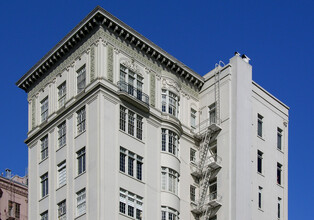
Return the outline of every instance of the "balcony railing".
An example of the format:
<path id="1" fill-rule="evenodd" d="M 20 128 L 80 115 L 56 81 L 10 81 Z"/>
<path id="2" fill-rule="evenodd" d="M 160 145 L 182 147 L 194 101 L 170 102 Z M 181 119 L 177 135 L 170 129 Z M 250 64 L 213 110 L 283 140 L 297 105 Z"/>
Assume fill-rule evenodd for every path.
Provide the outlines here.
<path id="1" fill-rule="evenodd" d="M 132 85 L 129 84 L 123 81 L 118 81 L 118 83 L 119 91 L 125 93 L 134 98 L 142 102 L 147 105 L 149 105 L 149 96 L 146 94 L 141 91 L 143 90 L 138 89 Z"/>

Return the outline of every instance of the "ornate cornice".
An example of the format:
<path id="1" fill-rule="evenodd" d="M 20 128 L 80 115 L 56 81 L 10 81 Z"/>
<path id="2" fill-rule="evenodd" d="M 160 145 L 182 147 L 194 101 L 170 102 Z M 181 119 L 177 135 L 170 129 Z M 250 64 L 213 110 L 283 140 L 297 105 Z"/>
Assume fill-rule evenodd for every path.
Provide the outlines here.
<path id="1" fill-rule="evenodd" d="M 36 82 L 40 80 L 57 65 L 62 65 L 62 60 L 74 51 L 77 51 L 76 46 L 82 42 L 97 28 L 102 27 L 117 39 L 117 38 L 127 43 L 127 47 L 132 47 L 141 52 L 141 56 L 145 56 L 149 59 L 157 64 L 161 68 L 165 68 L 172 72 L 172 73 L 182 77 L 198 89 L 204 84 L 204 79 L 202 77 L 172 56 L 144 37 L 109 13 L 102 8 L 98 6 L 86 17 L 50 51 L 36 64 L 16 83 L 16 85 L 27 92 L 31 89 Z M 115 53 L 121 52 L 115 48 L 114 48 Z"/>

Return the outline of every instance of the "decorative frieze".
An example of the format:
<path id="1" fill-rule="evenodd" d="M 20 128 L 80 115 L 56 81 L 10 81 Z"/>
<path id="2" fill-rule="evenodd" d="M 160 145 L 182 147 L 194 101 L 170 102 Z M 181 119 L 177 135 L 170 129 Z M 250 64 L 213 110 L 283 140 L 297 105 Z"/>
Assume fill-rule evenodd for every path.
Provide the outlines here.
<path id="1" fill-rule="evenodd" d="M 91 48 L 90 57 L 90 77 L 92 83 L 95 79 L 95 48 L 94 44 Z"/>
<path id="2" fill-rule="evenodd" d="M 109 81 L 113 82 L 113 48 L 110 44 L 107 48 L 108 48 L 107 59 L 107 76 Z"/>
<path id="3" fill-rule="evenodd" d="M 152 72 L 150 72 L 150 105 L 154 107 L 155 107 L 155 96 L 156 92 L 155 89 L 156 85 L 155 78 L 155 74 Z"/>

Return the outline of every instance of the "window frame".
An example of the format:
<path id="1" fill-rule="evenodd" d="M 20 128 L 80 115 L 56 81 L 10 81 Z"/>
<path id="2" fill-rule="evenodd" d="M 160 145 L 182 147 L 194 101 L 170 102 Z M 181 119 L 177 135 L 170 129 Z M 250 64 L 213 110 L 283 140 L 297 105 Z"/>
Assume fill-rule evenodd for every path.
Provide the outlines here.
<path id="1" fill-rule="evenodd" d="M 133 193 L 122 188 L 120 188 L 119 193 L 119 213 L 125 215 L 126 215 L 130 218 L 138 220 L 142 220 L 143 204 L 143 197 L 140 196 Z"/>
<path id="2" fill-rule="evenodd" d="M 83 107 L 76 112 L 77 116 L 77 133 L 78 135 L 84 132 L 85 132 L 86 128 L 86 108 L 85 106 Z"/>
<path id="3" fill-rule="evenodd" d="M 162 132 L 161 136 L 162 138 L 161 143 L 162 141 L 162 146 L 161 150 L 162 152 L 166 152 L 171 154 L 177 157 L 178 157 L 179 145 L 179 135 L 175 132 L 169 129 L 161 128 Z"/>
<path id="4" fill-rule="evenodd" d="M 282 175 L 282 169 L 283 165 L 281 163 L 277 162 L 277 184 L 281 186 L 283 182 Z"/>
<path id="5" fill-rule="evenodd" d="M 171 91 L 166 89 L 162 89 L 161 96 L 162 94 L 161 107 L 161 111 L 169 114 L 173 116 L 178 118 L 179 114 L 179 107 L 180 97 L 175 93 Z"/>
<path id="6" fill-rule="evenodd" d="M 59 149 L 66 145 L 66 121 L 63 121 L 58 127 L 58 147 Z"/>
<path id="7" fill-rule="evenodd" d="M 196 202 L 196 187 L 192 185 L 190 185 L 190 198 L 191 202 Z"/>
<path id="8" fill-rule="evenodd" d="M 82 189 L 76 193 L 76 215 L 77 217 L 82 215 L 86 213 L 86 188 L 84 188 Z M 79 210 L 82 208 L 83 206 L 83 210 Z"/>
<path id="9" fill-rule="evenodd" d="M 86 66 L 85 64 L 77 70 L 77 79 L 76 77 L 77 81 L 77 94 L 78 94 L 84 91 L 86 87 Z"/>
<path id="10" fill-rule="evenodd" d="M 209 125 L 216 124 L 218 119 L 217 118 L 217 112 L 216 103 L 217 102 L 213 103 L 209 106 L 208 107 L 208 113 L 209 121 Z"/>
<path id="11" fill-rule="evenodd" d="M 66 88 L 67 90 L 66 85 L 66 81 L 63 82 L 63 83 L 59 85 L 57 89 L 58 89 L 58 107 L 61 108 L 64 106 L 65 106 L 66 100 L 67 91 Z"/>
<path id="12" fill-rule="evenodd" d="M 132 136 L 141 141 L 143 141 L 143 131 L 144 117 L 125 107 L 121 105 L 120 106 L 120 110 L 119 125 L 119 129 L 124 132 L 125 132 L 131 136 Z"/>
<path id="13" fill-rule="evenodd" d="M 57 169 L 57 175 L 58 187 L 60 187 L 66 185 L 67 181 L 67 179 L 66 160 L 62 161 L 62 162 L 58 164 Z M 65 179 L 62 181 L 60 180 Z M 62 176 L 63 174 L 64 176 L 64 177 Z"/>
<path id="14" fill-rule="evenodd" d="M 190 117 L 191 117 L 190 122 L 192 128 L 196 128 L 196 124 L 197 112 L 195 109 L 191 108 L 191 112 Z"/>
<path id="15" fill-rule="evenodd" d="M 46 121 L 47 121 L 49 112 L 49 103 L 48 96 L 47 96 L 40 102 L 41 104 L 41 121 L 42 123 Z"/>
<path id="16" fill-rule="evenodd" d="M 257 121 L 257 134 L 259 137 L 263 137 L 263 119 L 264 117 L 260 114 L 258 114 Z"/>
<path id="17" fill-rule="evenodd" d="M 85 171 L 86 173 L 86 147 L 84 147 L 82 148 L 76 152 L 77 160 L 77 175 L 80 175 L 84 173 Z"/>
<path id="18" fill-rule="evenodd" d="M 282 147 L 283 138 L 282 140 L 283 137 L 283 130 L 281 128 L 277 127 L 277 149 L 281 151 L 283 150 Z"/>
<path id="19" fill-rule="evenodd" d="M 133 152 L 126 149 L 121 146 L 120 147 L 120 151 L 119 168 L 120 172 L 122 172 L 140 181 L 143 181 L 143 157 L 134 153 Z"/>
<path id="20" fill-rule="evenodd" d="M 43 176 L 42 174 L 40 178 L 41 192 L 41 198 L 43 198 L 49 195 L 49 179 L 48 172 L 44 173 Z"/>
<path id="21" fill-rule="evenodd" d="M 48 158 L 49 154 L 49 145 L 48 134 L 47 134 L 42 138 L 40 139 L 41 143 L 41 161 L 46 160 L 44 159 Z"/>
<path id="22" fill-rule="evenodd" d="M 176 195 L 178 195 L 179 179 L 179 173 L 172 169 L 167 167 L 161 167 L 161 189 L 164 191 L 166 191 L 174 193 Z"/>
<path id="23" fill-rule="evenodd" d="M 258 208 L 262 210 L 263 206 L 263 200 L 262 191 L 263 189 L 260 185 L 258 188 Z"/>
<path id="24" fill-rule="evenodd" d="M 263 173 L 263 154 L 265 153 L 261 152 L 263 151 L 257 150 L 257 172 L 261 174 Z"/>
<path id="25" fill-rule="evenodd" d="M 40 220 L 48 220 L 48 210 L 46 210 L 46 211 L 40 214 Z"/>
<path id="26" fill-rule="evenodd" d="M 66 200 L 64 200 L 58 203 L 58 210 L 57 208 L 58 212 L 58 220 L 66 220 Z"/>

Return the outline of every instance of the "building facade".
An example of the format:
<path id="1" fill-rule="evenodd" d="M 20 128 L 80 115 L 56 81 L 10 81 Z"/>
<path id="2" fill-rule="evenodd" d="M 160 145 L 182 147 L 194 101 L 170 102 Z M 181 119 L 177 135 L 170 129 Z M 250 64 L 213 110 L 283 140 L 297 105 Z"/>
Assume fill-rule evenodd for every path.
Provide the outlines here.
<path id="1" fill-rule="evenodd" d="M 221 61 L 212 71 L 202 77 L 159 47 L 98 6 L 16 83 L 28 93 L 29 120 L 27 144 L 29 149 L 29 219 L 160 219 L 164 220 L 179 219 L 242 220 L 287 219 L 288 187 L 288 114 L 289 108 L 252 80 L 252 69 L 247 56 L 236 53 L 225 66 Z"/>
<path id="2" fill-rule="evenodd" d="M 0 220 L 28 220 L 28 196 L 27 177 L 21 177 L 17 175 L 11 176 L 11 170 L 6 169 L 5 175 L 0 175 Z"/>

